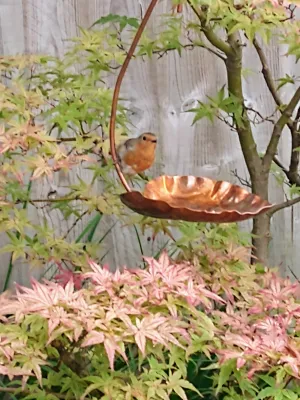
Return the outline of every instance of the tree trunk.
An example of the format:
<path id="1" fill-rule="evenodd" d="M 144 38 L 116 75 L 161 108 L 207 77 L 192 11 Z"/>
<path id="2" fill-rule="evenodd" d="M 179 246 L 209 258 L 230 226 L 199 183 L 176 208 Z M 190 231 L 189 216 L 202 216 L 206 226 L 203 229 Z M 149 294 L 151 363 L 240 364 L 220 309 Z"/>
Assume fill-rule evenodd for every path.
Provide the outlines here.
<path id="1" fill-rule="evenodd" d="M 270 217 L 268 214 L 264 214 L 259 216 L 253 220 L 253 225 L 252 234 L 256 236 L 252 240 L 252 244 L 253 246 L 251 263 L 253 264 L 258 262 L 262 263 L 266 265 L 268 264 L 269 249 L 270 235 Z"/>
<path id="2" fill-rule="evenodd" d="M 242 120 L 234 115 L 234 119 L 241 147 L 248 170 L 251 180 L 252 191 L 263 199 L 268 200 L 268 193 L 269 167 L 267 171 L 257 151 L 257 146 L 253 134 L 250 121 L 245 108 L 242 84 L 242 39 L 240 33 L 237 31 L 232 34 L 228 35 L 228 42 L 230 46 L 230 50 L 227 54 L 226 63 L 228 84 L 228 88 L 230 95 L 234 95 L 243 111 Z M 255 236 L 252 241 L 253 246 L 252 255 L 252 262 L 261 262 L 265 264 L 268 262 L 268 250 L 270 238 L 270 217 L 264 214 L 254 219 L 252 232 Z"/>
<path id="3" fill-rule="evenodd" d="M 258 262 L 268 265 L 269 248 L 270 238 L 271 238 L 270 231 L 270 221 L 271 217 L 266 213 L 257 217 L 253 219 L 253 225 L 252 234 L 255 235 L 252 240 L 253 249 L 252 254 L 253 258 L 251 260 L 251 264 Z M 257 180 L 253 179 L 252 184 L 252 192 L 256 194 L 265 200 L 268 200 L 268 174 L 262 173 L 260 177 Z"/>

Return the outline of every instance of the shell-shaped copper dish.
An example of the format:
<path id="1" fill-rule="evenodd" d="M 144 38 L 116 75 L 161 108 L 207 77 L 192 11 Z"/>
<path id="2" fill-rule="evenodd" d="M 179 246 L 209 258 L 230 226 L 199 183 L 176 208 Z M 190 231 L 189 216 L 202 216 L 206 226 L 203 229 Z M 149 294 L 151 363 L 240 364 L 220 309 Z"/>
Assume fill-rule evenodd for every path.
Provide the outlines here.
<path id="1" fill-rule="evenodd" d="M 242 221 L 251 218 L 268 211 L 273 206 L 268 201 L 264 200 L 240 187 L 224 181 L 216 181 L 205 177 L 183 176 L 161 176 L 149 182 L 145 187 L 143 194 L 136 191 L 125 193 L 121 195 L 121 201 L 131 209 L 140 214 L 156 218 L 179 220 L 198 222 L 207 222 L 222 223 Z"/>

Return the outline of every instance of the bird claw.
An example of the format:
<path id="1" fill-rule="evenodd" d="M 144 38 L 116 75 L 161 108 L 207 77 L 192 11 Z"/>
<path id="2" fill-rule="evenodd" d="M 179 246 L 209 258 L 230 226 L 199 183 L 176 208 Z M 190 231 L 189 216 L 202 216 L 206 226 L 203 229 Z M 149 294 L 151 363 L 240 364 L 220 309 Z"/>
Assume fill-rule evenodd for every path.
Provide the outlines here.
<path id="1" fill-rule="evenodd" d="M 183 11 L 183 5 L 181 4 L 177 5 L 172 6 L 172 13 L 173 15 L 177 13 L 182 13 Z"/>

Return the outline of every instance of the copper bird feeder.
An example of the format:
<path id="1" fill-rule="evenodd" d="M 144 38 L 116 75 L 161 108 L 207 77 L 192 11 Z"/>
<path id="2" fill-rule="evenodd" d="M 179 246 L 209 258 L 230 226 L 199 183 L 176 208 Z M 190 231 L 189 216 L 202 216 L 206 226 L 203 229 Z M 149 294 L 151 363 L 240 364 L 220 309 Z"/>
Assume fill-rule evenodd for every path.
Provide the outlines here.
<path id="1" fill-rule="evenodd" d="M 131 190 L 122 172 L 117 158 L 115 146 L 115 122 L 118 98 L 122 81 L 132 56 L 152 12 L 158 0 L 152 0 L 139 27 L 122 66 L 116 83 L 113 98 L 110 123 L 110 143 L 111 153 L 117 172 L 126 192 L 121 195 L 121 200 L 127 207 L 140 214 L 157 218 L 188 221 L 193 222 L 207 222 L 222 223 L 242 221 L 257 216 L 270 210 L 273 205 L 257 196 L 236 185 L 223 181 L 217 181 L 202 177 L 186 176 L 161 176 L 147 183 L 143 193 Z"/>

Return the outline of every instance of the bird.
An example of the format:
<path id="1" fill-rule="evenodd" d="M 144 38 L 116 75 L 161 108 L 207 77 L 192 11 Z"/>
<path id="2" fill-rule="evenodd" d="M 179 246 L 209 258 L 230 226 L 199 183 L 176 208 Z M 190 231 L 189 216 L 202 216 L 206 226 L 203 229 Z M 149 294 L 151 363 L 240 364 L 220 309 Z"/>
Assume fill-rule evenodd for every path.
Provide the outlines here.
<path id="1" fill-rule="evenodd" d="M 136 138 L 127 139 L 126 141 L 119 144 L 116 150 L 117 155 L 119 164 L 123 173 L 127 175 L 132 176 L 143 172 L 151 167 L 155 159 L 155 154 L 157 142 L 157 138 L 155 134 L 149 132 L 145 132 Z"/>

